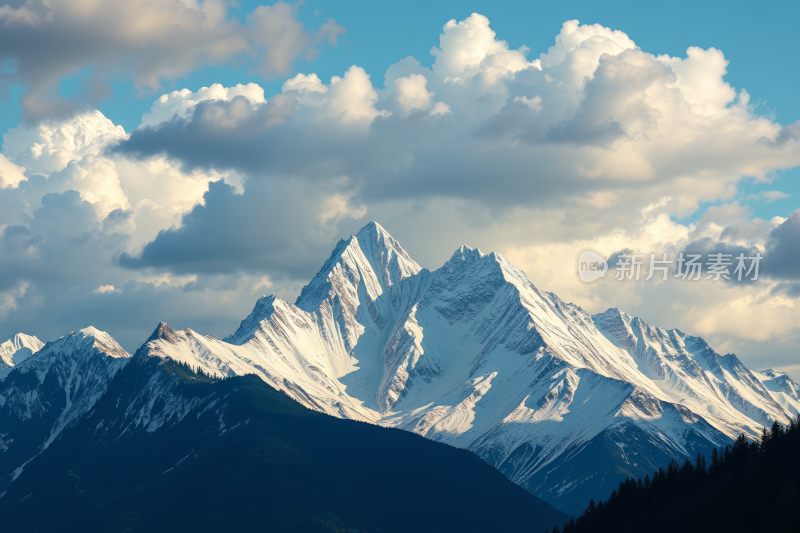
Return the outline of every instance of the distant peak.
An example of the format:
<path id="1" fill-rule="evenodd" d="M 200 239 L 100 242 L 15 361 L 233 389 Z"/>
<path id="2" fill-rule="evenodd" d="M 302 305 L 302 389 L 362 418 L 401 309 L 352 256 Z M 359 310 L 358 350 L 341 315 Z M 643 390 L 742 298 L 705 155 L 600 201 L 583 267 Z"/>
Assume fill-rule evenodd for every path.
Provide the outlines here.
<path id="1" fill-rule="evenodd" d="M 88 327 L 82 329 L 77 332 L 80 333 L 86 336 L 96 337 L 102 335 L 100 334 L 104 333 L 92 326 L 88 326 Z"/>
<path id="2" fill-rule="evenodd" d="M 153 333 L 148 339 L 147 342 L 149 342 L 161 339 L 171 343 L 173 342 L 177 335 L 177 332 L 166 323 L 161 321 Z"/>
<path id="3" fill-rule="evenodd" d="M 595 316 L 603 316 L 608 318 L 613 317 L 620 317 L 630 319 L 632 315 L 630 315 L 616 307 L 612 307 L 607 310 L 603 313 L 599 314 Z"/>
<path id="4" fill-rule="evenodd" d="M 4 342 L 0 343 L 0 369 L 21 363 L 40 350 L 45 345 L 38 338 L 21 333 L 18 333 L 10 339 Z"/>
<path id="5" fill-rule="evenodd" d="M 722 357 L 732 365 L 739 365 L 744 366 L 739 358 L 733 353 L 728 353 Z"/>
<path id="6" fill-rule="evenodd" d="M 781 377 L 786 375 L 785 373 L 777 370 L 778 369 L 773 368 L 769 368 L 758 372 L 761 374 L 771 379 L 773 379 Z"/>
<path id="7" fill-rule="evenodd" d="M 462 261 L 468 263 L 473 262 L 486 256 L 479 249 L 473 248 L 466 244 L 462 244 L 452 255 L 450 261 Z"/>
<path id="8" fill-rule="evenodd" d="M 274 304 L 277 299 L 277 297 L 273 294 L 263 296 L 257 300 L 253 310 L 249 316 L 254 317 L 265 313 L 269 313 L 274 308 Z"/>
<path id="9" fill-rule="evenodd" d="M 91 326 L 72 332 L 56 341 L 47 344 L 43 348 L 47 348 L 54 345 L 62 345 L 85 344 L 90 345 L 106 355 L 115 358 L 128 358 L 130 356 L 116 341 L 112 336 L 107 333 L 92 326 Z"/>
<path id="10" fill-rule="evenodd" d="M 279 300 L 275 295 L 271 294 L 259 298 L 250 314 L 245 319 L 241 321 L 240 325 L 236 332 L 223 339 L 226 342 L 234 344 L 240 344 L 252 337 L 262 321 L 270 317 L 275 309 L 275 303 Z"/>
<path id="11" fill-rule="evenodd" d="M 19 347 L 22 346 L 37 345 L 41 346 L 43 344 L 37 337 L 25 334 L 21 332 L 14 335 L 14 336 L 1 344 L 8 344 Z"/>
<path id="12" fill-rule="evenodd" d="M 627 326 L 625 327 L 636 327 L 631 325 L 639 318 L 635 318 L 623 311 L 617 308 L 613 307 L 600 314 L 593 315 L 592 318 L 596 325 L 601 326 L 610 327 L 621 322 Z"/>

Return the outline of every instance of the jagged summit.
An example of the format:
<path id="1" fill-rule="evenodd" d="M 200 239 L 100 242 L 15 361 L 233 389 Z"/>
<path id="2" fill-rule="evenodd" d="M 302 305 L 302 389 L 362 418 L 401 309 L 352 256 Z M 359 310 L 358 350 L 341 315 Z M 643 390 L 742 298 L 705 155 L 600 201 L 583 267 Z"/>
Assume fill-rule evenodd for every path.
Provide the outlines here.
<path id="1" fill-rule="evenodd" d="M 231 335 L 225 337 L 224 341 L 234 344 L 241 344 L 251 338 L 263 320 L 267 319 L 271 316 L 275 309 L 275 304 L 279 301 L 285 303 L 274 295 L 265 295 L 258 299 L 252 311 L 240 324 L 239 328 Z"/>
<path id="2" fill-rule="evenodd" d="M 91 343 L 91 346 L 110 357 L 117 358 L 128 358 L 132 356 L 124 350 L 111 335 L 92 326 L 87 327 L 72 333 L 61 339 L 74 339 L 74 343 Z"/>
<path id="3" fill-rule="evenodd" d="M 21 333 L 18 333 L 8 340 L 0 344 L 0 378 L 4 377 L 3 371 L 21 363 L 26 360 L 42 348 L 44 345 L 38 338 Z"/>
<path id="4" fill-rule="evenodd" d="M 304 287 L 295 303 L 300 308 L 311 313 L 326 299 L 338 295 L 340 299 L 350 299 L 353 293 L 358 291 L 359 284 L 363 284 L 369 296 L 374 300 L 382 293 L 393 293 L 393 287 L 403 279 L 416 274 L 422 269 L 392 236 L 376 222 L 370 222 L 355 235 L 348 239 L 339 241 L 332 254 L 309 284 Z"/>
<path id="5" fill-rule="evenodd" d="M 381 236 L 385 238 L 391 238 L 391 236 L 380 224 L 375 221 L 370 221 L 363 227 L 359 231 L 356 236 L 360 238 L 367 238 L 370 236 Z"/>
<path id="6" fill-rule="evenodd" d="M 154 331 L 145 343 L 160 339 L 166 340 L 168 342 L 172 342 L 176 335 L 176 330 L 175 330 L 165 322 L 160 322 Z M 139 350 L 137 350 L 136 356 L 139 354 Z"/>
<path id="7" fill-rule="evenodd" d="M 448 262 L 459 261 L 467 263 L 471 263 L 486 256 L 478 249 L 473 248 L 463 243 L 453 254 Z"/>

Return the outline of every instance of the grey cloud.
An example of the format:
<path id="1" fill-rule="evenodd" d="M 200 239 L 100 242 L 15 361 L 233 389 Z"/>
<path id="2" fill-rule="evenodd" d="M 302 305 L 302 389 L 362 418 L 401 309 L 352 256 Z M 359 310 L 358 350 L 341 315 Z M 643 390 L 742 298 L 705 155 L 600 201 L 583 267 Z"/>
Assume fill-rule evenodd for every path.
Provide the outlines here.
<path id="1" fill-rule="evenodd" d="M 720 240 L 727 242 L 763 242 L 773 228 L 771 222 L 757 219 L 749 222 L 735 222 L 727 225 L 720 235 Z"/>
<path id="2" fill-rule="evenodd" d="M 35 334 L 44 341 L 56 339 L 69 332 L 92 325 L 111 334 L 131 353 L 141 345 L 161 320 L 177 328 L 190 327 L 221 339 L 236 330 L 239 321 L 249 313 L 256 299 L 266 292 L 277 292 L 268 287 L 260 286 L 257 293 L 243 280 L 226 280 L 225 286 L 218 286 L 212 281 L 205 284 L 202 279 L 194 283 L 201 285 L 198 290 L 186 291 L 183 286 L 174 286 L 164 283 L 121 281 L 114 292 L 55 291 L 52 287 L 34 286 L 17 302 L 17 308 L 6 321 L 0 322 L 0 337 L 9 338 L 19 331 Z"/>
<path id="3" fill-rule="evenodd" d="M 621 255 L 626 254 L 630 256 L 637 254 L 643 255 L 636 260 L 642 262 L 640 269 L 640 279 L 644 279 L 649 275 L 651 255 L 655 253 L 655 260 L 662 260 L 662 253 L 667 252 L 667 261 L 673 261 L 668 266 L 668 279 L 678 277 L 678 256 L 683 253 L 684 261 L 688 261 L 692 255 L 701 255 L 699 261 L 702 265 L 701 277 L 699 281 L 689 277 L 679 280 L 685 282 L 705 282 L 708 275 L 708 264 L 710 260 L 709 255 L 723 254 L 722 259 L 732 264 L 728 269 L 729 280 L 720 276 L 720 281 L 730 286 L 744 286 L 759 282 L 751 280 L 753 273 L 748 277 L 744 277 L 750 265 L 750 260 L 745 260 L 745 270 L 740 281 L 734 271 L 738 264 L 737 258 L 740 254 L 744 254 L 745 258 L 754 257 L 758 250 L 754 247 L 741 246 L 719 241 L 706 237 L 688 242 L 678 250 L 633 250 L 629 248 L 614 251 L 608 259 L 609 271 L 611 275 L 606 277 L 614 280 L 619 264 Z M 765 260 L 763 258 L 759 264 L 759 279 L 764 279 Z M 656 271 L 654 276 L 659 278 L 663 275 L 660 271 Z M 688 273 L 684 265 L 681 271 Z M 627 261 L 632 263 L 632 258 L 628 256 Z"/>
<path id="4" fill-rule="evenodd" d="M 731 274 L 736 265 L 736 258 L 742 253 L 747 257 L 754 257 L 758 252 L 762 257 L 759 267 L 759 279 L 786 280 L 800 280 L 800 209 L 791 215 L 792 216 L 769 232 L 764 249 L 758 248 L 755 243 L 763 240 L 764 233 L 769 226 L 769 222 L 757 221 L 748 223 L 740 222 L 730 224 L 721 232 L 719 240 L 706 237 L 691 241 L 684 245 L 682 251 L 686 253 L 702 254 L 705 261 L 708 254 L 722 253 L 731 255 L 733 264 Z M 798 285 L 789 283 L 780 283 L 772 292 L 795 296 Z M 732 279 L 729 283 L 752 283 L 749 278 L 744 278 L 740 281 Z M 753 243 L 748 246 L 740 243 Z"/>
<path id="5" fill-rule="evenodd" d="M 767 245 L 765 260 L 765 273 L 774 278 L 795 280 L 800 279 L 800 210 L 793 213 L 789 218 L 771 232 Z"/>
<path id="6" fill-rule="evenodd" d="M 595 146 L 607 146 L 619 138 L 625 137 L 626 133 L 625 128 L 619 123 L 611 119 L 608 119 L 600 124 L 592 125 L 581 123 L 580 118 L 575 120 L 567 121 L 551 126 L 546 135 L 546 140 L 555 143 L 574 143 L 578 145 Z"/>
<path id="7" fill-rule="evenodd" d="M 130 270 L 153 269 L 181 274 L 260 273 L 291 280 L 309 280 L 320 264 L 320 260 L 329 250 L 331 239 L 336 233 L 338 219 L 323 220 L 318 217 L 324 209 L 325 192 L 285 180 L 250 180 L 245 183 L 244 194 L 237 194 L 234 188 L 223 182 L 211 182 L 203 201 L 183 216 L 179 227 L 163 230 L 136 255 L 124 253 L 119 258 L 120 265 Z"/>
<path id="8" fill-rule="evenodd" d="M 509 84 L 515 94 L 537 95 L 543 99 L 542 111 L 536 113 L 523 103 L 512 98 L 508 98 L 504 107 L 476 130 L 480 137 L 496 137 L 522 140 L 531 143 L 547 143 L 607 147 L 619 139 L 628 137 L 629 133 L 623 123 L 655 127 L 658 117 L 658 112 L 648 107 L 641 96 L 649 86 L 657 82 L 669 82 L 674 80 L 674 73 L 665 65 L 651 59 L 638 50 L 629 50 L 615 56 L 603 55 L 593 77 L 584 82 L 581 99 L 577 106 L 571 107 L 564 96 L 559 94 L 559 88 L 544 80 L 553 69 L 546 68 L 541 71 L 531 68 L 517 74 L 516 79 Z"/>
<path id="9" fill-rule="evenodd" d="M 652 60 L 643 52 L 636 50 L 628 50 L 615 56 L 603 55 L 592 79 L 584 82 L 584 98 L 573 117 L 564 121 L 553 125 L 547 133 L 547 140 L 554 142 L 567 142 L 583 145 L 606 146 L 628 134 L 621 122 L 645 124 L 651 127 L 656 124 L 658 112 L 648 107 L 642 96 L 648 87 L 658 81 L 663 82 L 675 79 L 674 73 L 665 65 Z M 644 61 L 636 61 L 643 57 Z"/>
<path id="10" fill-rule="evenodd" d="M 82 200 L 79 192 L 70 190 L 60 194 L 56 193 L 47 194 L 41 198 L 41 206 L 35 212 L 30 225 L 32 231 L 39 233 L 51 232 L 60 233 L 67 227 L 71 231 L 84 231 L 90 229 L 96 220 L 96 215 L 91 204 Z"/>
<path id="11" fill-rule="evenodd" d="M 773 140 L 763 137 L 759 140 L 761 144 L 772 147 L 780 147 L 791 141 L 800 141 L 800 121 L 788 125 L 781 128 Z"/>
<path id="12" fill-rule="evenodd" d="M 129 227 L 131 211 L 118 209 L 99 221 L 90 204 L 81 200 L 75 190 L 45 196 L 24 225 L 10 225 L 0 228 L 0 298 L 14 297 L 13 311 L 0 320 L 0 338 L 8 338 L 21 331 L 36 335 L 45 340 L 53 340 L 69 332 L 91 325 L 110 332 L 129 350 L 134 351 L 161 319 L 180 327 L 196 327 L 214 335 L 223 336 L 233 331 L 237 322 L 249 312 L 255 298 L 268 289 L 263 283 L 231 276 L 200 276 L 189 286 L 131 281 L 131 273 L 116 266 L 115 256 L 130 244 Z M 97 292 L 99 286 L 115 286 L 112 292 Z M 0 189 L 0 198 L 17 190 Z M 256 247 L 260 238 L 253 231 L 250 235 Z M 280 286 L 269 292 L 284 292 Z M 295 287 L 290 281 L 284 287 Z"/>
<path id="13" fill-rule="evenodd" d="M 498 113 L 476 128 L 475 134 L 480 138 L 495 138 L 520 139 L 531 143 L 541 142 L 547 129 L 543 121 L 537 120 L 537 113 L 522 101 L 509 100 Z"/>
<path id="14" fill-rule="evenodd" d="M 791 140 L 797 141 L 800 140 L 800 121 L 791 124 L 786 126 L 781 129 L 776 137 L 775 142 L 776 146 L 780 146 Z"/>
<path id="15" fill-rule="evenodd" d="M 298 162 L 290 158 L 298 153 L 292 151 L 287 158 L 286 147 L 295 133 L 292 112 L 297 103 L 291 93 L 286 95 L 277 95 L 266 104 L 253 107 L 247 98 L 238 96 L 229 101 L 214 100 L 201 102 L 195 106 L 191 116 L 185 120 L 176 116 L 171 121 L 134 130 L 128 139 L 115 146 L 108 148 L 110 152 L 141 158 L 157 155 L 167 155 L 182 162 L 187 171 L 199 168 L 233 168 L 258 175 L 262 173 L 265 165 L 275 162 L 297 166 Z"/>
<path id="16" fill-rule="evenodd" d="M 564 202 L 563 194 L 588 187 L 585 180 L 568 169 L 569 161 L 553 160 L 545 145 L 516 149 L 504 143 L 487 143 L 474 135 L 465 138 L 449 117 L 438 119 L 408 120 L 399 116 L 377 117 L 368 128 L 343 126 L 337 119 L 324 119 L 316 122 L 302 121 L 292 114 L 297 105 L 296 97 L 289 92 L 273 97 L 266 105 L 250 106 L 242 96 L 229 101 L 210 101 L 197 104 L 190 117 L 136 130 L 112 151 L 139 159 L 161 154 L 180 160 L 187 171 L 196 168 L 236 169 L 256 180 L 278 176 L 293 177 L 317 184 L 336 183 L 338 188 L 364 202 L 444 197 L 476 200 L 502 208 L 511 205 L 546 205 L 554 200 Z M 591 187 L 600 190 L 610 185 L 608 179 L 592 179 Z"/>
<path id="17" fill-rule="evenodd" d="M 772 290 L 772 294 L 780 295 L 784 295 L 790 298 L 800 298 L 800 283 L 793 283 L 783 282 L 776 285 Z"/>
<path id="18" fill-rule="evenodd" d="M 713 260 L 709 257 L 722 253 L 722 260 L 731 264 L 728 269 L 730 279 L 726 280 L 724 277 L 720 277 L 720 281 L 731 286 L 744 286 L 753 284 L 764 279 L 765 271 L 770 260 L 761 253 L 762 258 L 758 264 L 759 271 L 758 280 L 753 281 L 755 265 L 749 277 L 745 275 L 750 268 L 753 260 L 746 258 L 755 257 L 759 250 L 753 246 L 743 246 L 706 237 L 686 243 L 682 251 L 687 256 L 691 254 L 702 256 L 700 260 L 703 264 L 702 275 L 703 281 L 708 275 L 708 263 Z M 744 266 L 745 270 L 741 272 L 742 280 L 738 280 L 738 274 L 734 272 L 739 265 L 737 257 L 744 255 Z"/>

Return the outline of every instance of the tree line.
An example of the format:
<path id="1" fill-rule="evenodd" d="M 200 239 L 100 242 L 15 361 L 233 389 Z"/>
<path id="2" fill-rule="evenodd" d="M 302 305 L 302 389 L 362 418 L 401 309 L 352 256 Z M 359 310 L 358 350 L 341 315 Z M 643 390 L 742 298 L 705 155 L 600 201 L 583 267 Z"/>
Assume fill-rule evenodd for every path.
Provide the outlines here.
<path id="1" fill-rule="evenodd" d="M 639 479 L 627 478 L 604 503 L 591 500 L 583 515 L 572 519 L 561 529 L 555 527 L 551 533 L 601 533 L 748 532 L 800 533 L 800 493 L 797 488 L 800 477 L 800 415 L 785 426 L 775 422 L 770 429 L 764 428 L 760 439 L 750 440 L 741 434 L 732 444 L 713 450 L 709 459 L 699 453 L 693 462 L 688 460 L 680 464 L 674 460 L 665 468 Z"/>

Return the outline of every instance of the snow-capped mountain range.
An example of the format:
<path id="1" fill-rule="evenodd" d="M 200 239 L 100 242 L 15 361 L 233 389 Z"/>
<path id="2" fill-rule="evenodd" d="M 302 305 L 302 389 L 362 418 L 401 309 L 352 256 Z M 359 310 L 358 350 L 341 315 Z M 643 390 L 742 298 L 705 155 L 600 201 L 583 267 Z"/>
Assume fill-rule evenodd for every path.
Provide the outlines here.
<path id="1" fill-rule="evenodd" d="M 764 425 L 786 422 L 800 411 L 800 387 L 786 375 L 775 371 L 751 372 L 732 354 L 718 355 L 701 339 L 679 331 L 657 328 L 614 308 L 594 316 L 533 285 L 524 274 L 501 255 L 461 246 L 441 268 L 432 272 L 419 266 L 383 228 L 372 222 L 350 239 L 340 241 L 322 268 L 293 304 L 272 296 L 262 297 L 235 333 L 223 340 L 162 324 L 133 357 L 167 357 L 220 377 L 253 373 L 302 404 L 337 417 L 361 420 L 403 429 L 462 448 L 470 449 L 518 484 L 568 513 L 580 513 L 590 498 L 604 498 L 627 476 L 644 476 L 674 458 L 682 460 L 724 444 L 741 433 L 756 437 Z M 128 359 L 113 340 L 96 331 L 93 338 L 108 349 L 95 348 L 109 361 L 84 405 L 101 392 L 99 383 Z M 45 353 L 55 354 L 50 345 L 16 369 L 21 377 Z M 0 411 L 10 402 L 9 383 L 13 373 L 0 384 Z M 70 400 L 65 411 L 80 416 Z M 69 384 L 66 397 L 83 386 Z M 58 433 L 50 432 L 40 445 L 49 443 Z M 163 422 L 173 415 L 167 412 L 153 419 Z M 22 388 L 14 400 L 22 406 Z"/>

